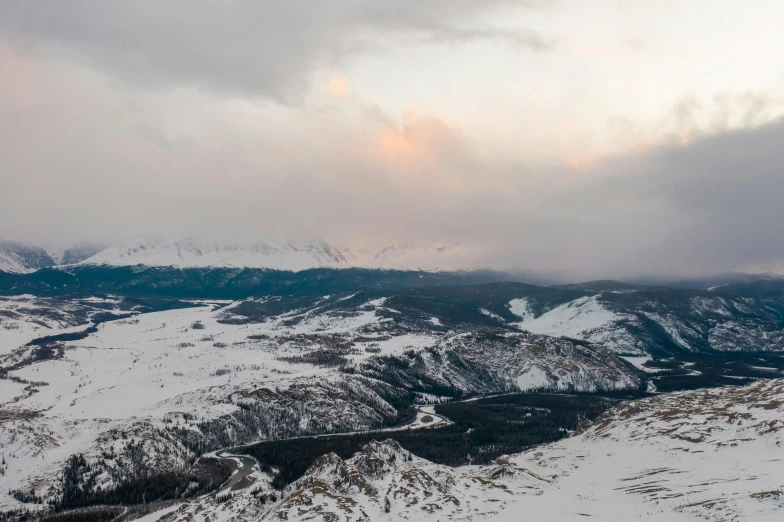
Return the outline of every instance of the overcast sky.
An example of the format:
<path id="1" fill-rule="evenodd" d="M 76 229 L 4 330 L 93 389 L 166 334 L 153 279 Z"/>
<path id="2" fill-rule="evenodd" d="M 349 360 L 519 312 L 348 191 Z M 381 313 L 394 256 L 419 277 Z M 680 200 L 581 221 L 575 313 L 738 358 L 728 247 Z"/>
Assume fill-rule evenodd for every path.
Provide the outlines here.
<path id="1" fill-rule="evenodd" d="M 231 240 L 310 235 L 341 243 L 371 239 L 444 240 L 482 246 L 493 266 L 567 272 L 581 278 L 711 274 L 716 272 L 784 269 L 784 6 L 780 0 L 308 0 L 9 0 L 0 2 L 0 237 L 49 244 L 83 241 L 116 241 L 141 236 L 196 236 Z"/>

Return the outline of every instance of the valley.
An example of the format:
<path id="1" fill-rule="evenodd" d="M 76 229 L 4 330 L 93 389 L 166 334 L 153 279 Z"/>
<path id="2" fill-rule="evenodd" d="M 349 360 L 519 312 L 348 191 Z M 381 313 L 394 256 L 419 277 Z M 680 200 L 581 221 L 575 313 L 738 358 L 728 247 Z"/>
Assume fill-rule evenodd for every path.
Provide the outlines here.
<path id="1" fill-rule="evenodd" d="M 203 297 L 182 296 L 182 287 L 163 286 L 165 271 L 135 282 L 132 293 L 94 294 L 96 288 L 118 285 L 117 269 L 82 269 L 76 272 L 83 283 L 69 290 L 49 286 L 42 296 L 21 293 L 0 298 L 1 384 L 2 390 L 0 505 L 6 517 L 47 517 L 140 515 L 149 502 L 166 509 L 212 502 L 224 507 L 243 502 L 266 514 L 304 480 L 325 454 L 349 460 L 369 445 L 387 441 L 417 461 L 458 470 L 483 466 L 586 430 L 596 418 L 652 395 L 729 385 L 740 387 L 784 377 L 784 357 L 779 350 L 783 304 L 771 293 L 760 296 L 757 288 L 728 292 L 650 287 L 629 288 L 611 281 L 573 287 L 541 287 L 516 283 L 473 283 L 472 276 L 438 274 L 462 285 L 408 286 L 417 273 L 343 273 L 307 279 L 307 292 L 286 287 L 260 296 L 225 299 L 217 286 Z M 272 273 L 276 285 L 292 275 Z M 238 458 L 244 464 L 240 475 L 234 475 Z"/>

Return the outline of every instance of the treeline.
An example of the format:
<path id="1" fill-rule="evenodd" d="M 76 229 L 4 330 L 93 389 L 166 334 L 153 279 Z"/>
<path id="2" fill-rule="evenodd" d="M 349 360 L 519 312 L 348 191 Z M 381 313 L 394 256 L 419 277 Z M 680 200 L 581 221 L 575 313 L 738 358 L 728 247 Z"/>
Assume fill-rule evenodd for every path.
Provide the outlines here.
<path id="1" fill-rule="evenodd" d="M 84 265 L 71 267 L 66 270 L 54 268 L 42 269 L 30 274 L 13 274 L 0 271 L 0 295 L 18 295 L 27 293 L 45 296 L 91 296 L 108 294 L 151 298 L 240 299 L 263 295 L 288 295 L 319 298 L 325 295 L 364 289 L 373 290 L 444 285 L 464 285 L 508 280 L 509 275 L 490 271 L 475 271 L 468 273 L 448 273 L 350 268 L 331 269 L 319 268 L 293 272 L 268 269 L 240 268 L 186 268 L 162 267 L 113 267 Z"/>
<path id="2" fill-rule="evenodd" d="M 337 352 L 324 350 L 319 349 L 311 352 L 307 352 L 301 355 L 279 356 L 278 360 L 294 364 L 301 364 L 306 363 L 326 367 L 344 367 L 351 364 L 351 360 L 347 358 L 342 354 Z"/>
<path id="3" fill-rule="evenodd" d="M 29 345 L 44 346 L 49 345 L 53 343 L 78 340 L 84 339 L 91 334 L 97 332 L 97 326 L 104 322 L 127 319 L 132 317 L 136 314 L 123 314 L 103 313 L 95 313 L 90 319 L 92 324 L 88 327 L 81 331 L 45 336 L 37 338 L 30 342 Z"/>
<path id="4" fill-rule="evenodd" d="M 383 431 L 263 442 L 243 448 L 241 452 L 257 459 L 263 468 L 269 472 L 274 468 L 278 470 L 272 485 L 280 489 L 301 477 L 319 456 L 332 452 L 344 458 L 349 458 L 371 440 L 392 439 L 417 456 L 445 465 L 484 464 L 504 454 L 519 452 L 533 445 L 554 441 L 564 437 L 583 420 L 595 418 L 615 402 L 607 398 L 585 395 L 512 394 L 466 402 L 436 405 L 435 411 L 455 423 L 444 428 L 397 431 Z"/>
<path id="5" fill-rule="evenodd" d="M 731 385 L 743 385 L 760 378 L 774 378 L 784 376 L 784 355 L 770 352 L 715 352 L 711 353 L 682 353 L 675 359 L 654 360 L 647 363 L 648 367 L 659 369 L 660 373 L 650 376 L 649 380 L 654 383 L 658 391 L 663 393 Z"/>
<path id="6" fill-rule="evenodd" d="M 62 495 L 58 500 L 48 503 L 55 512 L 96 506 L 89 510 L 91 520 L 102 520 L 102 516 L 112 513 L 115 505 L 132 505 L 191 497 L 211 492 L 216 489 L 228 479 L 234 470 L 234 465 L 231 461 L 209 458 L 200 458 L 190 469 L 170 470 L 130 477 L 120 481 L 115 487 L 103 489 L 96 482 L 96 474 L 83 455 L 72 455 L 66 464 L 63 474 L 63 484 Z M 34 494 L 21 491 L 12 491 L 13 497 L 25 503 L 44 503 L 43 499 L 38 498 Z"/>
<path id="7" fill-rule="evenodd" d="M 55 512 L 36 512 L 23 509 L 4 512 L 0 513 L 0 522 L 97 522 L 126 522 L 139 519 L 144 516 L 174 505 L 178 500 L 168 500 L 132 506 L 108 506 L 100 505 Z"/>

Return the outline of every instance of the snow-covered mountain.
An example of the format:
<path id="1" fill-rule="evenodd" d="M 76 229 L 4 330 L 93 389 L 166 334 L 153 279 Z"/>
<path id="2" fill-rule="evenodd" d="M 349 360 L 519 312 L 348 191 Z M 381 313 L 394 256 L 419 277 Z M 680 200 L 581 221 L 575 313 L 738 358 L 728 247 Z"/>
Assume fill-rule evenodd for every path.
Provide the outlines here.
<path id="1" fill-rule="evenodd" d="M 591 391 L 598 389 L 638 389 L 641 383 L 637 372 L 610 353 L 567 341 L 518 332 L 490 335 L 444 317 L 411 313 L 389 300 L 359 293 L 310 299 L 274 297 L 220 304 L 217 309 L 207 305 L 141 314 L 136 302 L 112 298 L 93 298 L 66 303 L 46 298 L 23 296 L 0 301 L 0 316 L 12 317 L 0 325 L 0 366 L 9 371 L 0 382 L 0 407 L 20 425 L 0 424 L 0 447 L 8 449 L 0 479 L 0 511 L 19 505 L 17 500 L 37 497 L 60 498 L 64 491 L 62 470 L 71 455 L 84 455 L 94 476 L 88 482 L 109 489 L 133 474 L 170 468 L 193 454 L 194 443 L 207 450 L 259 440 L 380 428 L 399 415 L 400 397 L 448 393 L 485 394 L 540 388 Z M 95 319 L 98 310 L 117 315 L 131 313 L 135 316 L 101 324 L 91 332 L 83 322 Z M 48 349 L 29 343 L 37 336 L 71 334 Z M 145 444 L 145 461 L 132 460 L 140 444 Z M 38 318 L 58 315 L 58 320 L 40 324 Z"/>
<path id="2" fill-rule="evenodd" d="M 48 254 L 46 250 L 40 247 L 18 242 L 6 241 L 0 241 L 0 270 L 12 273 L 30 273 L 42 268 L 49 267 L 55 265 L 54 259 Z"/>
<path id="3" fill-rule="evenodd" d="M 58 265 L 71 265 L 79 263 L 97 254 L 108 247 L 105 245 L 86 243 L 81 243 L 64 249 L 59 256 L 53 256 L 57 262 Z"/>
<path id="4" fill-rule="evenodd" d="M 118 266 L 141 265 L 185 268 L 194 267 L 234 267 L 265 268 L 297 271 L 317 267 L 340 268 L 357 267 L 370 268 L 439 271 L 477 268 L 471 250 L 463 246 L 445 243 L 408 243 L 382 242 L 364 245 L 346 245 L 338 247 L 319 239 L 288 241 L 260 241 L 245 244 L 239 243 L 205 242 L 192 238 L 176 241 L 158 240 L 140 240 L 111 246 L 82 261 L 82 264 Z"/>
<path id="5" fill-rule="evenodd" d="M 743 388 L 728 388 L 666 395 L 622 405 L 604 415 L 582 435 L 499 460 L 484 467 L 451 469 L 419 459 L 409 460 L 395 443 L 372 444 L 346 462 L 333 456 L 314 465 L 307 475 L 288 490 L 289 495 L 273 508 L 271 519 L 308 520 L 316 513 L 324 520 L 362 520 L 356 508 L 364 505 L 371 521 L 389 513 L 397 519 L 438 520 L 461 517 L 466 520 L 519 520 L 522 509 L 534 520 L 582 520 L 588 516 L 604 520 L 778 520 L 782 514 L 784 471 L 780 464 L 784 431 L 784 381 L 759 382 Z M 356 488 L 335 478 L 350 475 Z M 377 464 L 377 470 L 361 464 L 369 461 Z"/>
<path id="6" fill-rule="evenodd" d="M 316 520 L 353 521 L 386 519 L 405 520 L 583 520 L 588 517 L 604 520 L 688 521 L 779 520 L 782 514 L 784 471 L 780 464 L 784 431 L 784 380 L 761 382 L 745 387 L 671 394 L 625 404 L 606 413 L 581 435 L 518 454 L 500 458 L 486 466 L 450 468 L 411 456 L 394 441 L 374 442 L 346 461 L 331 453 L 315 463 L 305 476 L 285 490 L 287 495 L 270 509 L 267 520 Z M 167 520 L 202 520 L 181 515 Z"/>
<path id="7" fill-rule="evenodd" d="M 639 520 L 657 522 L 708 520 L 714 522 L 780 520 L 784 506 L 784 468 L 780 465 L 784 432 L 784 380 L 761 381 L 744 387 L 694 391 L 660 396 L 622 404 L 606 413 L 579 435 L 501 458 L 481 466 L 447 467 L 413 455 L 394 440 L 372 441 L 348 459 L 330 452 L 317 460 L 305 475 L 285 489 L 280 499 L 268 485 L 269 476 L 256 467 L 243 488 L 238 487 L 219 499 L 207 496 L 167 507 L 148 518 L 165 522 L 249 521 L 264 520 L 358 522 L 377 520 L 406 520 L 426 521 L 452 520 L 509 522 L 523 520 L 580 521 L 590 517 L 597 520 Z"/>
<path id="8" fill-rule="evenodd" d="M 275 441 L 316 434 L 355 433 L 401 425 L 409 405 L 525 391 L 633 394 L 715 384 L 743 384 L 754 380 L 784 376 L 779 293 L 761 300 L 707 291 L 637 288 L 608 281 L 559 288 L 507 283 L 267 295 L 235 301 L 171 301 L 103 292 L 100 297 L 14 295 L 0 300 L 0 408 L 8 422 L 0 423 L 0 510 L 43 509 L 40 499 L 79 509 L 81 495 L 95 505 L 107 502 L 104 494 L 122 484 L 193 465 L 198 455 L 259 441 Z M 559 497 L 580 505 L 574 491 L 586 481 L 581 458 L 592 458 L 597 468 L 618 470 L 609 483 L 592 490 L 596 497 L 621 502 L 638 513 L 637 490 L 617 493 L 624 483 L 638 483 L 650 461 L 671 457 L 684 444 L 693 444 L 699 423 L 714 421 L 728 432 L 721 444 L 732 444 L 732 437 L 768 436 L 749 432 L 746 413 L 729 411 L 717 394 L 715 412 L 695 411 L 692 402 L 639 402 L 656 422 L 648 426 L 635 408 L 624 410 L 606 442 L 605 431 L 541 450 L 553 454 L 553 474 L 545 472 L 549 461 L 534 454 L 481 468 L 453 470 L 412 457 L 394 445 L 375 446 L 354 458 L 330 456 L 284 491 L 268 489 L 270 476 L 260 471 L 237 487 L 235 498 L 223 504 L 194 493 L 178 513 L 222 514 L 240 521 L 242 513 L 292 520 L 318 505 L 329 521 L 353 519 L 343 506 L 365 506 L 370 521 L 389 511 L 399 518 L 450 513 L 479 521 L 489 509 L 516 509 L 510 504 L 494 504 L 497 498 L 551 499 L 539 505 L 542 510 L 559 508 Z M 689 483 L 673 482 L 675 474 L 650 479 L 671 481 L 670 489 L 701 502 L 699 492 L 685 489 L 704 480 L 702 455 L 688 455 Z M 762 421 L 781 410 L 780 391 L 756 388 L 761 406 L 745 406 Z M 646 452 L 662 439 L 665 451 L 629 458 L 634 445 L 624 443 L 641 430 L 659 426 L 663 432 L 646 437 Z M 674 411 L 682 411 L 692 426 L 680 439 L 665 438 Z M 603 502 L 581 504 L 583 511 L 602 514 Z M 726 423 L 721 412 L 733 413 L 744 424 Z M 557 455 L 562 447 L 569 447 L 565 468 Z M 724 445 L 717 448 L 730 460 L 738 455 Z M 708 454 L 711 438 L 694 447 Z M 270 498 L 260 503 L 255 488 L 262 488 Z M 758 462 L 739 471 L 768 468 Z M 766 502 L 765 490 L 748 490 Z M 336 485 L 335 476 L 355 482 Z"/>
<path id="9" fill-rule="evenodd" d="M 317 267 L 339 267 L 347 265 L 346 260 L 338 249 L 321 240 L 289 241 L 285 242 L 260 241 L 250 244 L 204 242 L 191 238 L 176 241 L 170 241 L 161 239 L 136 241 L 111 246 L 87 259 L 83 260 L 82 264 L 121 266 L 137 265 L 185 267 L 239 267 L 268 268 L 286 270 L 300 270 Z"/>
<path id="10" fill-rule="evenodd" d="M 11 273 L 31 273 L 43 268 L 47 268 L 59 265 L 73 265 L 97 254 L 107 247 L 103 244 L 81 243 L 64 248 L 48 249 L 39 246 L 26 243 L 0 240 L 0 271 Z"/>
<path id="11" fill-rule="evenodd" d="M 379 242 L 362 245 L 343 246 L 341 250 L 348 263 L 354 266 L 370 268 L 397 269 L 414 269 L 428 271 L 473 269 L 478 267 L 476 252 L 464 245 L 441 242 L 430 243 L 422 242 L 390 242 Z"/>

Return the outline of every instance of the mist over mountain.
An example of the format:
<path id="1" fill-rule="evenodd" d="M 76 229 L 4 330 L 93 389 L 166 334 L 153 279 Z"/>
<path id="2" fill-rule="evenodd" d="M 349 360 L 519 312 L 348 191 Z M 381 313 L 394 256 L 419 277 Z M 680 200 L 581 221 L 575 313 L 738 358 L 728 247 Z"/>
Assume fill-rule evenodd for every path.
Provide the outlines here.
<path id="1" fill-rule="evenodd" d="M 83 243 L 59 249 L 47 249 L 27 243 L 5 241 L 0 243 L 0 271 L 23 274 L 50 267 L 85 266 L 128 267 L 133 266 L 216 269 L 233 268 L 268 269 L 294 272 L 319 268 L 334 269 L 357 268 L 376 270 L 392 270 L 438 272 L 483 272 L 496 274 L 476 281 L 513 281 L 541 285 L 577 284 L 580 280 L 568 272 L 532 270 L 510 264 L 495 264 L 480 247 L 460 243 L 412 241 L 375 241 L 335 244 L 316 238 L 282 241 L 260 240 L 248 242 L 204 241 L 193 236 L 177 240 L 161 239 L 140 239 L 109 245 Z M 632 276 L 624 279 L 627 283 L 684 288 L 711 289 L 728 285 L 780 280 L 783 276 L 777 273 L 732 273 L 702 274 L 694 277 Z"/>
<path id="2" fill-rule="evenodd" d="M 13 273 L 27 273 L 35 271 L 42 268 L 50 267 L 56 265 L 55 261 L 49 253 L 43 248 L 20 242 L 6 241 L 0 241 L 0 270 Z"/>
<path id="3" fill-rule="evenodd" d="M 87 243 L 82 243 L 64 249 L 58 260 L 58 264 L 65 265 L 77 264 L 93 256 L 106 249 L 108 245 L 103 245 Z"/>
<path id="4" fill-rule="evenodd" d="M 343 244 L 339 246 L 315 238 L 284 241 L 224 242 L 199 240 L 193 236 L 179 240 L 143 239 L 111 245 L 82 244 L 67 248 L 58 254 L 48 253 L 43 248 L 21 243 L 6 242 L 1 253 L 6 272 L 23 273 L 50 266 L 82 264 L 88 265 L 127 266 L 141 265 L 185 268 L 202 267 L 245 267 L 295 271 L 313 268 L 342 268 L 355 267 L 380 269 L 442 271 L 487 269 L 476 250 L 461 244 L 417 242 L 379 241 L 355 245 Z"/>

